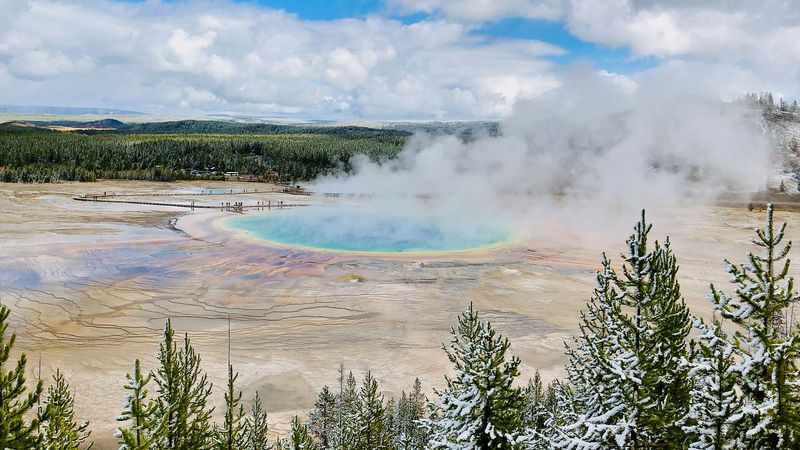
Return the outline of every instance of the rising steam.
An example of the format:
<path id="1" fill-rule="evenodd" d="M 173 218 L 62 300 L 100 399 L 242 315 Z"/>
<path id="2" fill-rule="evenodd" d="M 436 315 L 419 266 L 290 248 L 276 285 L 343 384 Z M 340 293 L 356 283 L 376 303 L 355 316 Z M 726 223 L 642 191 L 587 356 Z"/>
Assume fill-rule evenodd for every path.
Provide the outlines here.
<path id="1" fill-rule="evenodd" d="M 363 159 L 354 160 L 355 174 L 321 178 L 311 185 L 317 191 L 374 194 L 378 204 L 395 212 L 434 214 L 462 224 L 489 220 L 507 225 L 511 231 L 538 230 L 535 225 L 555 221 L 585 224 L 587 220 L 622 215 L 629 221 L 640 208 L 656 208 L 713 201 L 721 192 L 736 191 L 753 192 L 764 188 L 769 171 L 769 141 L 760 129 L 756 114 L 741 105 L 721 102 L 713 93 L 666 87 L 662 80 L 631 81 L 584 70 L 573 70 L 558 89 L 540 98 L 517 104 L 513 114 L 503 123 L 499 137 L 484 136 L 466 144 L 456 137 L 415 136 L 397 159 L 379 165 Z"/>

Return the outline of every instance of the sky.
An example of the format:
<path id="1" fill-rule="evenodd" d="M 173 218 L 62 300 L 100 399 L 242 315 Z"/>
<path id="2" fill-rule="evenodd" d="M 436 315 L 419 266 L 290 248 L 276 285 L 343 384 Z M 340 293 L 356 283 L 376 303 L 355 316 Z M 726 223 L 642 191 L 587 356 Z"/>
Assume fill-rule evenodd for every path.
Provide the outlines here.
<path id="1" fill-rule="evenodd" d="M 118 108 L 156 114 L 185 115 L 229 114 L 255 117 L 348 120 L 426 120 L 501 119 L 509 115 L 520 100 L 535 99 L 557 88 L 576 66 L 587 67 L 633 89 L 644 78 L 697 89 L 728 100 L 747 92 L 769 91 L 792 99 L 800 95 L 800 7 L 798 0 L 275 0 L 246 1 L 224 0 L 134 1 L 100 0 L 0 0 L 0 104 Z"/>

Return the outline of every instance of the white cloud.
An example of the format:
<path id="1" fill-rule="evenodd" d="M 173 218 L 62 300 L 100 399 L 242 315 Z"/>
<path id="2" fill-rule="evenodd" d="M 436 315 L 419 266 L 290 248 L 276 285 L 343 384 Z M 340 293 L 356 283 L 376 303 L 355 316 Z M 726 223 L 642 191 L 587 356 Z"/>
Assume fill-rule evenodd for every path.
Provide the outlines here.
<path id="1" fill-rule="evenodd" d="M 736 71 L 748 71 L 762 83 L 754 89 L 772 89 L 787 88 L 796 95 L 800 93 L 800 44 L 800 2 L 793 0 L 504 0 L 487 1 L 479 0 L 389 0 L 405 11 L 422 11 L 438 13 L 451 20 L 474 24 L 493 21 L 508 17 L 538 18 L 563 22 L 568 30 L 580 39 L 603 46 L 629 48 L 634 58 L 653 57 L 667 62 L 682 61 L 688 64 L 714 64 Z"/>
<path id="2" fill-rule="evenodd" d="M 472 27 L 435 18 L 408 25 L 381 17 L 327 21 L 305 21 L 294 15 L 249 4 L 229 2 L 123 3 L 99 0 L 0 0 L 5 7 L 0 29 L 0 97 L 4 103 L 108 106 L 163 112 L 236 112 L 266 114 L 295 114 L 306 117 L 441 118 L 495 117 L 508 113 L 517 99 L 535 95 L 557 85 L 552 64 L 542 57 L 563 52 L 558 46 L 527 40 L 490 40 L 471 34 Z"/>
<path id="3" fill-rule="evenodd" d="M 745 77 L 752 80 L 746 84 L 749 90 L 784 90 L 800 95 L 800 66 L 796 63 L 800 58 L 800 4 L 794 1 L 766 0 L 757 2 L 708 0 L 696 1 L 571 0 L 570 13 L 566 20 L 569 30 L 582 39 L 605 45 L 629 47 L 635 55 L 646 57 L 659 57 L 675 67 L 705 66 L 707 73 L 697 73 L 698 80 L 712 76 L 723 82 L 723 87 L 740 84 Z"/>
<path id="4" fill-rule="evenodd" d="M 629 46 L 637 55 L 666 57 L 685 56 L 696 56 L 733 62 L 774 63 L 781 59 L 800 56 L 800 49 L 796 44 L 800 38 L 799 5 L 795 2 L 772 0 L 753 2 L 730 2 L 708 1 L 684 2 L 616 0 L 571 0 L 567 22 L 570 30 L 579 37 L 594 42 L 614 46 Z"/>
<path id="5" fill-rule="evenodd" d="M 9 61 L 9 71 L 15 76 L 32 80 L 40 80 L 57 76 L 62 74 L 74 72 L 85 72 L 91 70 L 93 65 L 89 57 L 84 56 L 73 59 L 60 52 L 55 53 L 51 53 L 45 50 L 29 50 L 14 55 Z"/>

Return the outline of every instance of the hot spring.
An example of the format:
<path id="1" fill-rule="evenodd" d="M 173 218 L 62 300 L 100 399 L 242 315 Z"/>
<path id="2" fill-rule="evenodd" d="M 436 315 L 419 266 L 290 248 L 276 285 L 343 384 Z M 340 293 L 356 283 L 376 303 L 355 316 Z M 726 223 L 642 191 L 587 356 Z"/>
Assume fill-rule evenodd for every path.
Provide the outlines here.
<path id="1" fill-rule="evenodd" d="M 280 245 L 293 246 L 331 251 L 400 253 L 423 252 L 444 252 L 461 251 L 485 248 L 508 241 L 509 233 L 505 230 L 486 223 L 464 223 L 460 221 L 431 215 L 422 217 L 365 210 L 357 208 L 325 207 L 310 207 L 301 209 L 283 210 L 233 217 L 225 220 L 224 225 L 229 228 L 245 232 L 254 238 Z"/>

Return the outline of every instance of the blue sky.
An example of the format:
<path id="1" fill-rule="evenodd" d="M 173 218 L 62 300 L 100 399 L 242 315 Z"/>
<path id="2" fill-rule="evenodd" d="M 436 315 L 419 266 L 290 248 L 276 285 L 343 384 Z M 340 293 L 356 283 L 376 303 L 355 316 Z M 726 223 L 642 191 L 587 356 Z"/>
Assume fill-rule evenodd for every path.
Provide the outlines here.
<path id="1" fill-rule="evenodd" d="M 312 20 L 329 20 L 356 17 L 358 18 L 373 14 L 383 13 L 388 11 L 383 2 L 370 0 L 260 0 L 256 2 L 243 1 L 242 3 L 256 3 L 267 7 L 285 10 L 298 15 L 303 19 Z"/>
<path id="2" fill-rule="evenodd" d="M 568 63 L 578 59 L 590 61 L 597 67 L 613 72 L 624 74 L 628 74 L 653 67 L 659 62 L 656 58 L 650 58 L 634 57 L 626 47 L 622 46 L 614 48 L 602 46 L 581 40 L 570 33 L 563 22 L 549 21 L 537 19 L 512 18 L 486 23 L 473 33 L 487 35 L 496 38 L 510 38 L 533 39 L 551 43 L 565 49 L 567 54 L 549 58 L 560 63 Z"/>

